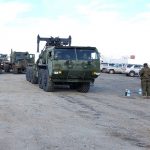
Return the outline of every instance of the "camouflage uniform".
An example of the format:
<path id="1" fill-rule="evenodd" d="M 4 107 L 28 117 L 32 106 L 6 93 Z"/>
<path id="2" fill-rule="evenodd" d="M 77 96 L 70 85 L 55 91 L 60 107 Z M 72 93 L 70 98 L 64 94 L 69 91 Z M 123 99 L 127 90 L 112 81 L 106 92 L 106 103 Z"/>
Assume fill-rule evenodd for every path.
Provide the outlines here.
<path id="1" fill-rule="evenodd" d="M 143 68 L 140 70 L 139 74 L 141 78 L 141 82 L 142 94 L 143 96 L 147 96 L 150 97 L 150 69 L 146 63 L 145 63 Z"/>

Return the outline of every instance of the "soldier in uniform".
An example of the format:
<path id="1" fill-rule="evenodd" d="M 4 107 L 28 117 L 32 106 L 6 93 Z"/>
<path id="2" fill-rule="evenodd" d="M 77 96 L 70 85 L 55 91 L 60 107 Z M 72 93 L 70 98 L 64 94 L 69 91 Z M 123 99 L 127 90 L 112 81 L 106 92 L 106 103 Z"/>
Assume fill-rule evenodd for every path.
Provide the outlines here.
<path id="1" fill-rule="evenodd" d="M 144 98 L 150 98 L 150 68 L 149 68 L 147 63 L 144 63 L 143 67 L 140 71 L 139 74 L 141 78 L 141 82 L 142 94 Z"/>

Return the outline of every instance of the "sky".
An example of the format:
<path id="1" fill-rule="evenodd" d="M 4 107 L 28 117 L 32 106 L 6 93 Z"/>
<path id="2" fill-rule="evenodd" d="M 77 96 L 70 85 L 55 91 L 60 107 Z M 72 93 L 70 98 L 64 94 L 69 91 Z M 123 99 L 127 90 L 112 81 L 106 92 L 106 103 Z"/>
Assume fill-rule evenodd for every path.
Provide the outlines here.
<path id="1" fill-rule="evenodd" d="M 28 51 L 31 53 L 37 54 L 36 50 L 37 48 L 37 37 L 38 33 L 41 37 L 56 37 L 67 38 L 70 34 L 72 38 L 72 46 L 96 46 L 102 57 L 119 58 L 124 57 L 128 58 L 132 55 L 135 55 L 135 63 L 144 63 L 146 62 L 150 64 L 150 0 L 0 0 L 0 53 L 10 54 L 11 49 L 15 51 Z M 43 48 L 45 43 L 41 42 L 40 49 Z"/>

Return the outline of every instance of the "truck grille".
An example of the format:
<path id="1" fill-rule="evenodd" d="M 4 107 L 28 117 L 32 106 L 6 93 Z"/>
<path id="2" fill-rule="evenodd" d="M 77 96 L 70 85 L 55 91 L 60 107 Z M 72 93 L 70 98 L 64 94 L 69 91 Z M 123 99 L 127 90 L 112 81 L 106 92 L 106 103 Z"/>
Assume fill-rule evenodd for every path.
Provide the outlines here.
<path id="1" fill-rule="evenodd" d="M 89 79 L 91 76 L 91 72 L 89 71 L 83 71 L 85 72 L 81 71 L 70 71 L 66 72 L 67 77 L 66 75 L 67 80 L 68 79 Z"/>

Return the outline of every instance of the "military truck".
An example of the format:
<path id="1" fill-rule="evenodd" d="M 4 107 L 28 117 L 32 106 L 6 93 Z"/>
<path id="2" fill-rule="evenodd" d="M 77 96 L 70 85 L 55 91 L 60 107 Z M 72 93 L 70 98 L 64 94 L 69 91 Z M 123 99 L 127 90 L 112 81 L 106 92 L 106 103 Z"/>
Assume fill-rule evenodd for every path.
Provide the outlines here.
<path id="1" fill-rule="evenodd" d="M 47 92 L 53 92 L 55 89 L 56 85 L 68 85 L 72 89 L 77 89 L 77 91 L 85 93 L 89 91 L 91 83 L 94 83 L 95 78 L 97 78 L 100 74 L 100 58 L 99 53 L 96 47 L 82 46 L 71 46 L 71 35 L 67 38 L 52 37 L 48 38 L 41 38 L 38 34 L 37 39 L 37 52 L 39 52 L 39 45 L 40 41 L 46 41 L 46 44 L 44 48 L 41 52 L 37 61 L 35 65 L 28 67 L 27 68 L 26 77 L 27 81 L 31 82 L 35 84 L 38 83 L 40 88 Z"/>
<path id="2" fill-rule="evenodd" d="M 21 73 L 25 73 L 26 71 L 26 67 L 29 65 L 31 65 L 35 63 L 35 54 L 29 54 L 29 52 L 20 52 L 12 51 L 11 49 L 10 60 L 10 61 L 4 64 L 5 67 L 4 68 L 5 72 L 10 72 L 11 69 L 12 71 L 12 72 L 16 74 Z"/>
<path id="3" fill-rule="evenodd" d="M 5 65 L 8 61 L 9 63 L 8 59 L 8 55 L 6 54 L 0 54 L 0 73 L 3 73 L 1 72 L 5 69 Z"/>

